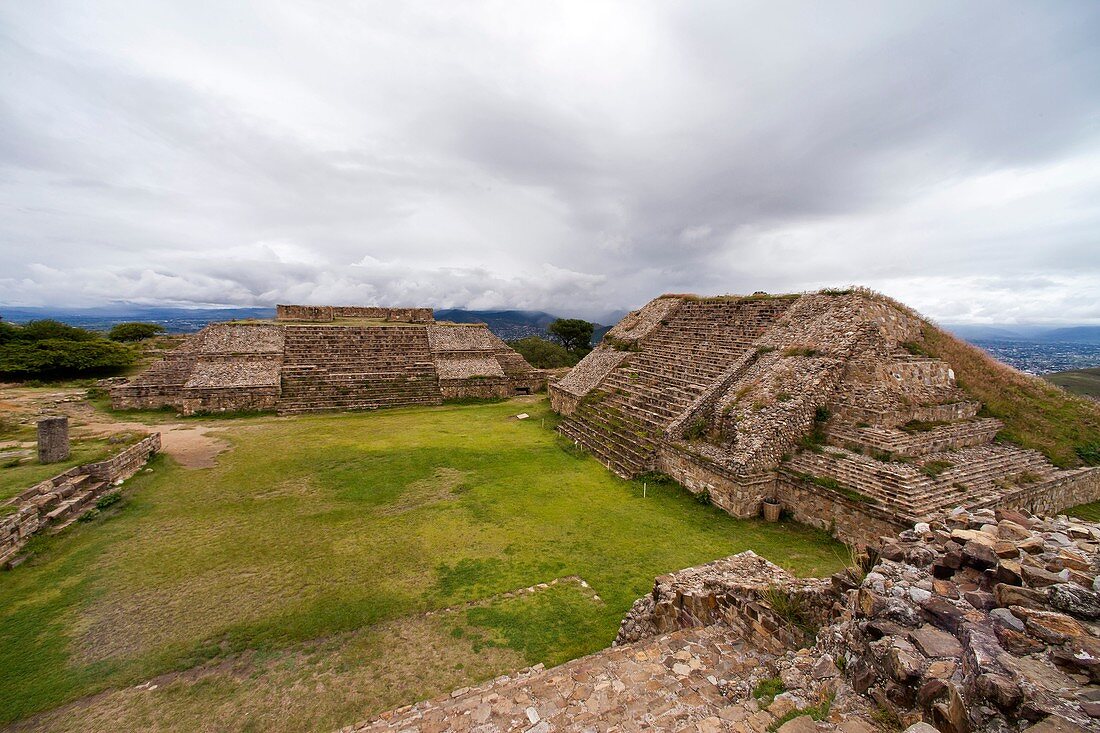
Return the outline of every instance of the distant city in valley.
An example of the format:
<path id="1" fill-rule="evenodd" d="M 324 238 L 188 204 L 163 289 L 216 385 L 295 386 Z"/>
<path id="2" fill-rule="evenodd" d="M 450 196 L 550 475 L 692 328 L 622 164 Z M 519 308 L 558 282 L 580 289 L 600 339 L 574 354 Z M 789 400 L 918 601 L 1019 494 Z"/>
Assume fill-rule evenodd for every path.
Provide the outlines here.
<path id="1" fill-rule="evenodd" d="M 1100 366 L 1100 326 L 976 325 L 944 324 L 944 328 L 990 353 L 999 360 L 1025 372 L 1038 375 Z M 115 324 L 130 321 L 147 321 L 163 325 L 169 333 L 193 333 L 213 322 L 246 319 L 269 319 L 274 317 L 275 308 L 184 308 L 141 306 L 126 306 L 79 309 L 12 307 L 0 307 L 0 318 L 17 323 L 43 318 L 50 318 L 88 329 L 105 331 Z M 511 310 L 471 310 L 450 308 L 435 310 L 437 320 L 463 323 L 484 322 L 494 334 L 507 341 L 531 336 L 545 336 L 547 326 L 559 316 L 541 311 Z M 594 340 L 599 340 L 618 317 L 595 328 Z"/>

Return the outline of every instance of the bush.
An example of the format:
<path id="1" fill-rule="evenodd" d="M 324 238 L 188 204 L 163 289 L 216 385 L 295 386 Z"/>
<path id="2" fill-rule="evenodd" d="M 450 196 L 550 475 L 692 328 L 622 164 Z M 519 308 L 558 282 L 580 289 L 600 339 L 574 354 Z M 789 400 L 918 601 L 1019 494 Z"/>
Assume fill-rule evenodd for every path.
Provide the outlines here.
<path id="1" fill-rule="evenodd" d="M 102 335 L 50 320 L 31 321 L 22 327 L 0 322 L 0 376 L 19 378 L 52 378 L 68 376 L 114 373 L 134 363 L 136 355 L 129 347 L 104 339 Z"/>
<path id="2" fill-rule="evenodd" d="M 579 356 L 569 351 L 561 345 L 536 336 L 532 336 L 508 342 L 509 346 L 522 356 L 528 363 L 537 368 L 552 368 L 571 367 L 577 363 Z"/>
<path id="3" fill-rule="evenodd" d="M 119 342 L 131 342 L 140 341 L 160 334 L 166 331 L 165 327 L 155 323 L 137 322 L 128 322 L 115 325 L 108 331 L 108 340 Z"/>
<path id="4" fill-rule="evenodd" d="M 114 505 L 122 500 L 121 492 L 117 491 L 113 491 L 99 497 L 94 508 L 101 511 Z"/>

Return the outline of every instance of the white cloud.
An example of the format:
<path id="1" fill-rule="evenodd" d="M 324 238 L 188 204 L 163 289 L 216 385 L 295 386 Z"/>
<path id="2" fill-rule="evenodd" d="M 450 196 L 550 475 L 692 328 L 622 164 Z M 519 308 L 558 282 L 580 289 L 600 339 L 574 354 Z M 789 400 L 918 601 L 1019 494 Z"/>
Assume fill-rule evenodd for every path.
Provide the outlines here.
<path id="1" fill-rule="evenodd" d="M 860 282 L 887 290 L 937 318 L 957 320 L 1100 320 L 1100 174 L 1100 48 L 1095 43 L 1100 7 L 1092 3 L 834 4 L 824 16 L 815 4 L 634 2 L 310 3 L 290 0 L 262 5 L 46 0 L 0 7 L 0 304 L 86 305 L 112 301 L 254 305 L 293 300 L 539 308 L 581 316 L 636 305 L 663 291 L 744 292 Z"/>

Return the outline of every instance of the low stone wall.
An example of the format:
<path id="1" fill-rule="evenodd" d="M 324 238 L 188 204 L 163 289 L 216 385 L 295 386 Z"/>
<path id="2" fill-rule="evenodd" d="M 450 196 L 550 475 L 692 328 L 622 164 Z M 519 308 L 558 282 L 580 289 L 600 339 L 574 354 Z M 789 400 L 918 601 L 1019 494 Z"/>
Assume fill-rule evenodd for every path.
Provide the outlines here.
<path id="1" fill-rule="evenodd" d="M 696 495 L 707 492 L 711 502 L 733 516 L 741 518 L 759 516 L 761 499 L 772 495 L 775 485 L 775 474 L 770 472 L 748 476 L 741 476 L 724 470 L 712 463 L 696 457 L 674 446 L 664 445 L 658 450 L 657 460 L 659 469 Z"/>
<path id="2" fill-rule="evenodd" d="M 1042 482 L 1005 495 L 998 500 L 984 503 L 974 508 L 1009 508 L 1022 510 L 1041 515 L 1055 515 L 1071 507 L 1100 500 L 1100 468 L 1088 468 L 1072 471 L 1051 481 Z"/>
<path id="3" fill-rule="evenodd" d="M 85 473 L 98 479 L 112 483 L 125 480 L 133 475 L 153 456 L 161 450 L 161 433 L 154 433 L 110 458 L 100 462 L 83 465 L 79 467 L 79 472 Z"/>
<path id="4" fill-rule="evenodd" d="M 114 486 L 135 474 L 161 447 L 160 433 L 155 433 L 104 461 L 77 466 L 39 483 L 8 501 L 8 505 L 17 505 L 18 509 L 0 520 L 0 567 L 9 568 L 20 561 L 16 557 L 31 537 L 52 524 L 67 524 L 94 505 L 95 501 Z"/>
<path id="5" fill-rule="evenodd" d="M 343 306 L 332 306 L 333 318 L 342 319 L 364 319 L 408 323 L 425 323 L 434 322 L 434 311 L 430 308 L 401 308 L 379 307 Z"/>
<path id="6" fill-rule="evenodd" d="M 331 322 L 337 319 L 360 319 L 407 323 L 427 323 L 434 322 L 434 313 L 432 308 L 401 308 L 354 306 L 318 306 L 296 305 L 276 305 L 276 321 L 318 322 Z"/>
<path id="7" fill-rule="evenodd" d="M 276 409 L 280 394 L 279 386 L 271 387 L 186 389 L 179 406 L 182 415 L 192 415 L 200 413 L 238 412 L 253 412 L 272 411 Z"/>
<path id="8" fill-rule="evenodd" d="M 884 536 L 893 536 L 908 525 L 892 511 L 848 498 L 837 492 L 780 471 L 776 481 L 776 497 L 795 521 L 828 531 L 836 538 L 847 544 L 859 546 L 876 543 L 877 539 Z"/>
<path id="9" fill-rule="evenodd" d="M 334 320 L 333 306 L 280 305 L 276 305 L 276 321 L 330 322 Z"/>
<path id="10" fill-rule="evenodd" d="M 515 394 L 512 380 L 505 378 L 470 378 L 458 380 L 440 380 L 439 387 L 444 400 L 459 399 L 489 399 L 510 397 Z"/>
<path id="11" fill-rule="evenodd" d="M 550 384 L 548 388 L 551 407 L 553 411 L 562 416 L 568 416 L 573 414 L 579 405 L 582 398 L 575 395 L 562 389 L 556 384 Z"/>

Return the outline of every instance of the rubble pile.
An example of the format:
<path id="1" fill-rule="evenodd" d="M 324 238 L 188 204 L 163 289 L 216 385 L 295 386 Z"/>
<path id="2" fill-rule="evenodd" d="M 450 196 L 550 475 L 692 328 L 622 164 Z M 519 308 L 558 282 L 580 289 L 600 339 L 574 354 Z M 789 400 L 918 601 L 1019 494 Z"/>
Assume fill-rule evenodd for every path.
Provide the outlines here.
<path id="1" fill-rule="evenodd" d="M 875 716 L 902 724 L 929 723 L 942 733 L 1025 730 L 1041 721 L 1038 730 L 1100 730 L 1100 526 L 1068 517 L 1038 518 L 1013 510 L 956 510 L 937 521 L 923 522 L 882 543 L 877 564 L 857 583 L 851 571 L 833 577 L 834 585 L 848 596 L 846 619 L 820 632 L 814 649 L 788 653 L 771 669 L 756 675 L 779 674 L 786 690 L 806 701 L 829 693 L 836 697 L 834 715 L 846 717 L 861 707 Z"/>

